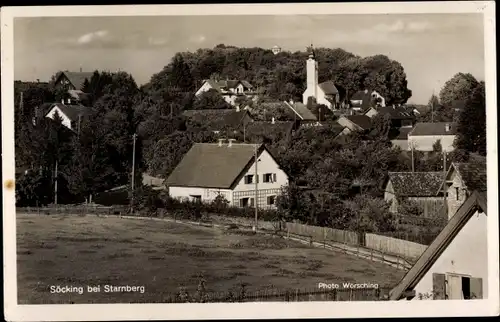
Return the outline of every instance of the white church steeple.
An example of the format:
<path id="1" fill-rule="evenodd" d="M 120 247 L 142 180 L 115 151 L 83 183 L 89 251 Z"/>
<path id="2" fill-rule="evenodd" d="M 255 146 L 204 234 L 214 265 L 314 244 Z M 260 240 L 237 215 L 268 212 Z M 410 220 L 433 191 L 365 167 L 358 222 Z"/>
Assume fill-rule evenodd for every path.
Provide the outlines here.
<path id="1" fill-rule="evenodd" d="M 309 96 L 317 98 L 318 76 L 318 63 L 315 59 L 315 55 L 312 43 L 308 49 L 309 53 L 309 56 L 306 63 L 307 81 L 307 87 L 308 97 L 305 97 L 303 103 L 306 104 Z"/>

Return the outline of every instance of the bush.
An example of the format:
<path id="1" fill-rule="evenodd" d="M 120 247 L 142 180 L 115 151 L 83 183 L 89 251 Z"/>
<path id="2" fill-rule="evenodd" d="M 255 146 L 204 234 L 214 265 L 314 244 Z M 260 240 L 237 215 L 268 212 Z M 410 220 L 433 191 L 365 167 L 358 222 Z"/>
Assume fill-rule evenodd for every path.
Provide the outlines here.
<path id="1" fill-rule="evenodd" d="M 421 207 L 415 201 L 406 199 L 401 201 L 400 200 L 400 204 L 398 208 L 398 212 L 403 216 L 412 216 L 417 217 L 422 215 L 423 211 Z"/>

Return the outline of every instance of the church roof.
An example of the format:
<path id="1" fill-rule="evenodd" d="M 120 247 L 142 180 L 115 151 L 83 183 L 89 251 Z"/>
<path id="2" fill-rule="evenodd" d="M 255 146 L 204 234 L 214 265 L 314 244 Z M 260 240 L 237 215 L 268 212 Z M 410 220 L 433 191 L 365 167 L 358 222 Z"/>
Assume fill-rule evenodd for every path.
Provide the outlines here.
<path id="1" fill-rule="evenodd" d="M 333 81 L 328 81 L 321 83 L 318 85 L 323 91 L 326 95 L 335 95 L 339 93 L 338 90 L 334 84 Z"/>

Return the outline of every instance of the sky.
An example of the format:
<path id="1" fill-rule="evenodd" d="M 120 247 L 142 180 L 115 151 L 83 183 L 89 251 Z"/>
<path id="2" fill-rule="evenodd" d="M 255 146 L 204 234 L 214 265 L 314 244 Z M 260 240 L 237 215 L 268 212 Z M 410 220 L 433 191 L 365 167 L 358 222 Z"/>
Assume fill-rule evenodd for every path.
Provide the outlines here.
<path id="1" fill-rule="evenodd" d="M 130 72 L 139 85 L 148 82 L 151 76 L 169 63 L 172 56 L 179 51 L 195 51 L 200 48 L 211 48 L 220 43 L 242 47 L 255 47 L 270 48 L 276 45 L 287 51 L 305 50 L 311 43 L 316 47 L 341 48 L 362 57 L 383 54 L 401 63 L 405 70 L 409 88 L 413 93 L 409 103 L 426 104 L 433 92 L 438 93 L 445 82 L 458 72 L 470 73 L 480 80 L 485 77 L 483 14 L 466 14 L 358 15 L 308 15 L 182 16 L 90 17 L 56 17 L 14 18 L 14 71 L 16 80 L 31 81 L 35 80 L 46 81 L 59 70 L 82 71 L 106 70 Z"/>

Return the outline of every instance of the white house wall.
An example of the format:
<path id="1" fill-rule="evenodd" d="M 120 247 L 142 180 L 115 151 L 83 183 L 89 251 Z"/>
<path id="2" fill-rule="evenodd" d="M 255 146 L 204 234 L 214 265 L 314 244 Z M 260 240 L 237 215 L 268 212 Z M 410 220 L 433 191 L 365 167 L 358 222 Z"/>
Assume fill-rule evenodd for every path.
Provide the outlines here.
<path id="1" fill-rule="evenodd" d="M 433 151 L 433 146 L 437 140 L 440 140 L 442 145 L 443 151 L 450 152 L 454 150 L 453 144 L 456 136 L 454 135 L 429 136 L 416 136 L 408 135 L 408 145 L 409 145 L 408 149 L 411 149 L 412 145 L 414 146 L 414 149 L 418 151 L 429 152 Z"/>
<path id="2" fill-rule="evenodd" d="M 46 117 L 53 119 L 54 119 L 55 115 L 56 111 L 62 119 L 62 124 L 68 128 L 71 129 L 71 120 L 56 106 L 55 106 L 47 113 Z"/>
<path id="3" fill-rule="evenodd" d="M 170 197 L 179 199 L 194 200 L 193 196 L 201 196 L 201 202 L 211 202 L 220 194 L 226 198 L 232 204 L 232 195 L 231 190 L 227 189 L 216 189 L 196 187 L 186 187 L 172 186 L 168 188 Z"/>
<path id="4" fill-rule="evenodd" d="M 281 190 L 282 187 L 288 185 L 288 177 L 284 171 L 280 169 L 278 164 L 276 163 L 268 152 L 264 150 L 258 159 L 257 172 L 259 179 L 257 186 L 259 193 L 259 208 L 264 206 L 262 201 L 268 196 L 277 196 Z M 254 162 L 247 172 L 241 179 L 239 183 L 234 187 L 233 202 L 235 205 L 239 204 L 239 196 L 247 196 L 254 198 L 255 196 L 255 164 Z M 276 181 L 265 183 L 263 175 L 267 173 L 276 174 Z M 245 184 L 245 176 L 247 175 L 254 175 L 254 181 L 250 184 Z"/>
<path id="5" fill-rule="evenodd" d="M 209 83 L 210 82 L 205 82 L 198 90 L 195 94 L 195 96 L 198 96 L 205 92 L 206 92 L 213 88 L 212 87 Z"/>
<path id="6" fill-rule="evenodd" d="M 488 290 L 487 269 L 488 265 L 487 242 L 487 216 L 483 213 L 476 212 L 451 243 L 444 251 L 430 269 L 419 282 L 414 289 L 416 295 L 414 300 L 419 300 L 419 294 L 430 294 L 433 290 L 433 273 L 438 273 L 442 274 L 451 273 L 462 275 L 466 275 L 475 278 L 482 278 L 483 299 L 487 298 Z"/>

